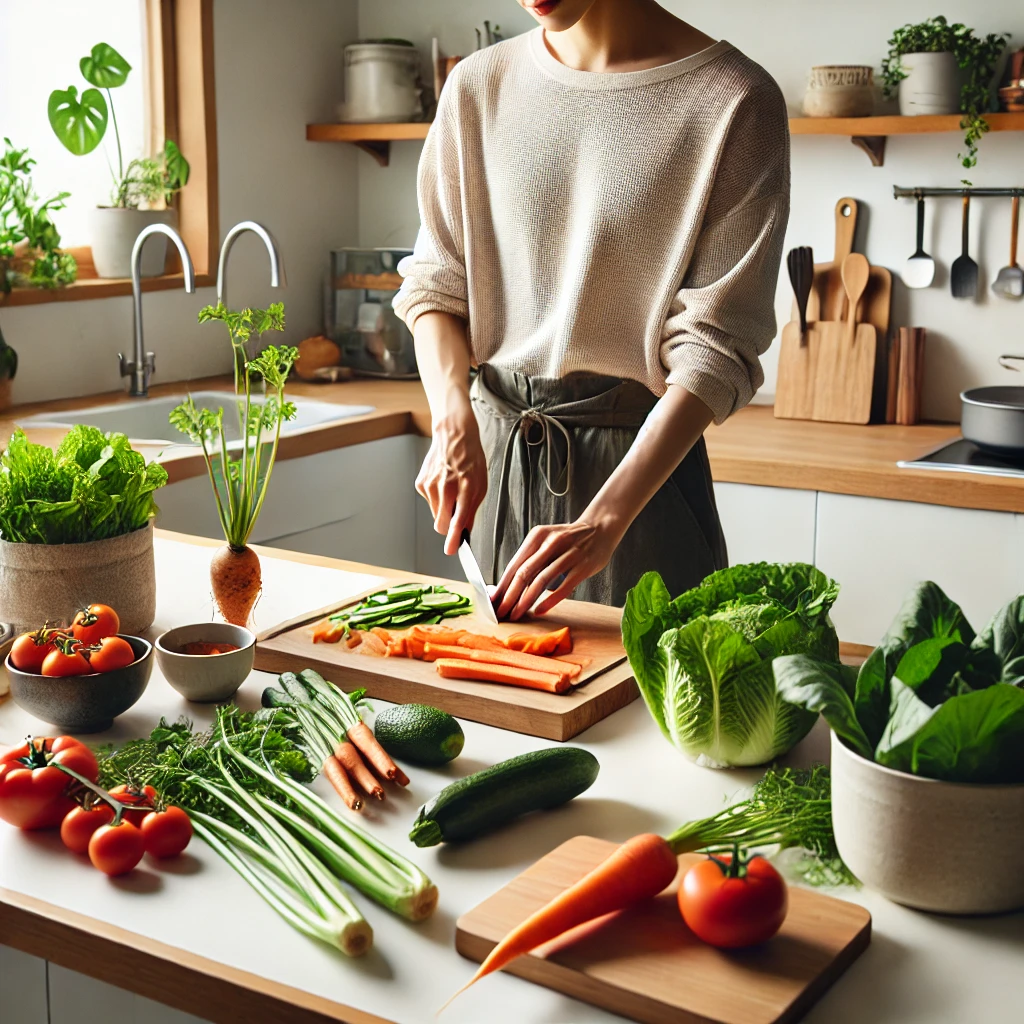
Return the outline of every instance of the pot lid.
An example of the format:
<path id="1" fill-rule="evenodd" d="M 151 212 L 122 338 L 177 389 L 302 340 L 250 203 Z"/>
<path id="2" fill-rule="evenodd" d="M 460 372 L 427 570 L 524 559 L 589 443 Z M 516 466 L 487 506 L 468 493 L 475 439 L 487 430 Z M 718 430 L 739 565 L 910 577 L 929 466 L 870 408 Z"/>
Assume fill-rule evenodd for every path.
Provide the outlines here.
<path id="1" fill-rule="evenodd" d="M 961 393 L 961 400 L 966 404 L 996 408 L 1010 409 L 1024 411 L 1024 386 L 989 386 L 969 389 Z"/>

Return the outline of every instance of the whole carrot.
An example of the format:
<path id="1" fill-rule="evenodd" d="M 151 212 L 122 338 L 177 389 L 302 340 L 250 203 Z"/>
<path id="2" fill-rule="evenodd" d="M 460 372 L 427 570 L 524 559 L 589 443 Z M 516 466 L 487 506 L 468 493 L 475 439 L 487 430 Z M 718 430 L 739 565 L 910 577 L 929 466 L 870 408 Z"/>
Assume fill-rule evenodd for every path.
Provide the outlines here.
<path id="1" fill-rule="evenodd" d="M 380 745 L 368 727 L 364 722 L 360 721 L 356 725 L 352 725 L 347 731 L 348 738 L 381 776 L 402 785 L 408 785 L 408 779 L 400 770 L 391 758 Z M 404 777 L 404 782 L 400 781 Z"/>
<path id="2" fill-rule="evenodd" d="M 478 980 L 504 967 L 513 960 L 560 936 L 571 929 L 609 913 L 627 908 L 657 895 L 673 882 L 678 868 L 677 857 L 665 839 L 653 834 L 641 834 L 621 845 L 612 855 L 577 882 L 532 915 L 500 941 L 483 962 L 473 978 L 450 999 L 449 1003 Z"/>
<path id="3" fill-rule="evenodd" d="M 335 757 L 348 774 L 368 795 L 373 796 L 380 800 L 384 800 L 385 796 L 383 788 L 363 762 L 356 747 L 350 741 L 344 740 L 337 744 L 334 751 Z"/>
<path id="4" fill-rule="evenodd" d="M 364 803 L 355 791 L 347 774 L 336 757 L 333 754 L 323 762 L 322 771 L 327 777 L 338 794 L 349 808 L 354 811 L 360 811 Z"/>

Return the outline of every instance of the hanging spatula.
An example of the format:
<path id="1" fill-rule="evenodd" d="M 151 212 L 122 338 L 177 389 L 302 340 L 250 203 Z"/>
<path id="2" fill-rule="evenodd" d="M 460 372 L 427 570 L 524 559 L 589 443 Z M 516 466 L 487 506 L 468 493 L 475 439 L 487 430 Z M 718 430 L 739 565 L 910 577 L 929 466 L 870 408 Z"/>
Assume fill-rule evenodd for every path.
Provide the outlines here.
<path id="1" fill-rule="evenodd" d="M 1009 265 L 1001 269 L 992 287 L 993 291 L 1004 298 L 1013 299 L 1018 299 L 1024 296 L 1024 271 L 1017 263 L 1017 247 L 1020 198 L 1015 194 L 1012 199 L 1011 214 L 1011 236 L 1010 259 Z"/>
<path id="2" fill-rule="evenodd" d="M 962 235 L 962 252 L 952 265 L 950 274 L 951 290 L 953 297 L 960 299 L 973 299 L 977 297 L 979 273 L 978 265 L 969 255 L 969 226 L 970 192 L 965 192 L 963 198 Z"/>
<path id="3" fill-rule="evenodd" d="M 935 273 L 935 260 L 923 250 L 925 218 L 925 201 L 923 196 L 918 196 L 917 207 L 916 251 L 905 263 L 903 274 L 903 281 L 908 288 L 919 289 L 928 287 L 932 284 Z"/>

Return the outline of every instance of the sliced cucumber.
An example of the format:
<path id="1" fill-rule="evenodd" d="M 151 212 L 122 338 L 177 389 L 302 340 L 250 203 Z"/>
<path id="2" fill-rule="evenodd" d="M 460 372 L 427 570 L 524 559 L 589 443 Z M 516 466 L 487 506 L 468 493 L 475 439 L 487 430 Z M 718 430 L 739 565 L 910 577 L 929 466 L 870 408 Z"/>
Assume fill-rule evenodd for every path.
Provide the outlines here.
<path id="1" fill-rule="evenodd" d="M 468 604 L 468 601 L 460 595 L 448 593 L 431 593 L 420 596 L 418 606 L 423 606 L 439 610 L 458 607 Z"/>

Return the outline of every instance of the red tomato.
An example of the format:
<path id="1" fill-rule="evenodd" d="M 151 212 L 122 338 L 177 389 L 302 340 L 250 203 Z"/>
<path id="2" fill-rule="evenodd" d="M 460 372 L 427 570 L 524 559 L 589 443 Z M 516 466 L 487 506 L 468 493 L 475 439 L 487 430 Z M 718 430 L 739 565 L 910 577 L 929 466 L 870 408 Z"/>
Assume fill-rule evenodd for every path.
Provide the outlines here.
<path id="1" fill-rule="evenodd" d="M 135 655 L 130 643 L 119 636 L 109 636 L 102 640 L 96 645 L 85 650 L 92 671 L 101 673 L 113 671 L 127 666 L 135 662 Z"/>
<path id="2" fill-rule="evenodd" d="M 103 825 L 94 832 L 88 844 L 88 855 L 93 865 L 99 870 L 111 877 L 125 874 L 135 868 L 146 852 L 142 834 L 136 826 L 123 820 L 118 825 L 111 824 Z"/>
<path id="3" fill-rule="evenodd" d="M 114 787 L 109 792 L 110 796 L 129 807 L 138 806 L 139 810 L 124 810 L 122 818 L 137 827 L 141 827 L 142 823 L 145 818 L 155 806 L 157 801 L 157 794 L 155 789 L 148 785 L 140 787 L 122 784 Z"/>
<path id="4" fill-rule="evenodd" d="M 193 833 L 191 822 L 185 811 L 176 806 L 168 806 L 164 810 L 150 812 L 142 821 L 141 829 L 147 852 L 157 858 L 169 858 L 179 856 L 188 845 Z"/>
<path id="5" fill-rule="evenodd" d="M 703 941 L 720 948 L 741 948 L 765 942 L 779 930 L 786 916 L 788 897 L 785 881 L 772 865 L 762 857 L 755 856 L 746 861 L 728 854 L 705 860 L 691 868 L 684 877 L 678 893 L 679 906 L 686 924 Z"/>
<path id="6" fill-rule="evenodd" d="M 99 604 L 92 604 L 77 613 L 72 623 L 71 630 L 75 637 L 87 646 L 94 644 L 107 637 L 116 635 L 119 631 L 120 623 L 117 613 L 107 605 Z"/>
<path id="7" fill-rule="evenodd" d="M 51 651 L 43 661 L 42 670 L 42 675 L 50 677 L 65 677 L 89 674 L 92 670 L 88 661 L 79 649 L 72 649 L 68 644 L 66 649 L 59 648 Z"/>
<path id="8" fill-rule="evenodd" d="M 109 824 L 114 818 L 113 807 L 102 801 L 87 809 L 81 806 L 75 806 L 63 819 L 60 829 L 61 839 L 67 848 L 77 854 L 86 854 L 92 836 L 101 826 Z"/>
<path id="9" fill-rule="evenodd" d="M 75 804 L 66 794 L 73 781 L 69 775 L 54 766 L 54 762 L 63 764 L 92 782 L 98 779 L 98 765 L 93 752 L 73 737 L 63 736 L 56 738 L 38 738 L 0 753 L 0 819 L 25 830 L 57 827 Z"/>
<path id="10" fill-rule="evenodd" d="M 16 639 L 10 650 L 11 664 L 20 671 L 38 674 L 47 655 L 55 649 L 54 639 L 66 635 L 61 631 L 44 627 L 34 632 L 23 634 Z"/>

